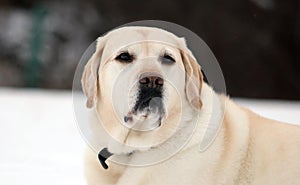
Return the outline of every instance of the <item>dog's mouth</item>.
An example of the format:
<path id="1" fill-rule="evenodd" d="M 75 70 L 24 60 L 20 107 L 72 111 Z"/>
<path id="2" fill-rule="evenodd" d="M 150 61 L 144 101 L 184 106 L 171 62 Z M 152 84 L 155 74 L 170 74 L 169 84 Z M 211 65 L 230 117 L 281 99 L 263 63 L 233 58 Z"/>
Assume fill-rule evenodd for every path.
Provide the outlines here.
<path id="1" fill-rule="evenodd" d="M 128 127 L 135 130 L 144 131 L 148 131 L 152 130 L 161 126 L 162 122 L 165 112 L 163 101 L 163 87 L 151 88 L 143 86 L 139 86 L 137 99 L 133 108 L 124 117 L 124 121 Z M 110 157 L 115 154 L 110 152 L 107 148 L 103 148 L 98 154 L 98 158 L 101 164 L 104 169 L 108 169 L 108 165 L 106 164 L 106 160 Z M 131 150 L 133 151 L 123 153 L 124 155 L 129 156 L 136 152 L 141 150 Z"/>
<path id="2" fill-rule="evenodd" d="M 164 112 L 163 100 L 163 96 L 162 95 L 163 91 L 162 87 L 154 88 L 150 88 L 141 86 L 139 91 L 137 100 L 133 110 L 134 113 L 139 112 L 144 112 L 144 117 L 148 117 L 146 116 L 152 113 L 153 114 L 163 114 Z"/>
<path id="3" fill-rule="evenodd" d="M 165 114 L 165 110 L 163 102 L 163 88 L 162 86 L 158 86 L 154 88 L 142 85 L 140 85 L 138 92 L 137 98 L 133 108 L 124 117 L 124 122 L 133 129 L 147 131 L 147 130 L 151 130 L 161 126 L 162 120 Z"/>

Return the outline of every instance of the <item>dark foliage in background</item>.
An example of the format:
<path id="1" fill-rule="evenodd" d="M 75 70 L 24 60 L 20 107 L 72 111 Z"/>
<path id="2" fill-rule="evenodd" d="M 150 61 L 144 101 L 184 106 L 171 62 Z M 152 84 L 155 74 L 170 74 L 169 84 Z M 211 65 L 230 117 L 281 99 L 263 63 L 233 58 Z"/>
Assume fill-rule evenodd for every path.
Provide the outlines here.
<path id="1" fill-rule="evenodd" d="M 74 1 L 24 1 L 18 0 L 10 1 L 0 2 L 0 85 L 13 86 L 28 86 L 48 88 L 71 88 L 74 70 L 81 56 L 90 43 L 102 34 L 117 26 L 128 22 L 146 19 L 158 19 L 173 22 L 188 28 L 199 35 L 208 45 L 214 53 L 220 64 L 225 77 L 228 93 L 233 96 L 264 98 L 300 99 L 300 2 L 296 0 L 241 0 L 221 1 L 214 0 L 206 1 L 182 0 L 146 1 L 135 0 L 129 1 L 80 0 Z"/>

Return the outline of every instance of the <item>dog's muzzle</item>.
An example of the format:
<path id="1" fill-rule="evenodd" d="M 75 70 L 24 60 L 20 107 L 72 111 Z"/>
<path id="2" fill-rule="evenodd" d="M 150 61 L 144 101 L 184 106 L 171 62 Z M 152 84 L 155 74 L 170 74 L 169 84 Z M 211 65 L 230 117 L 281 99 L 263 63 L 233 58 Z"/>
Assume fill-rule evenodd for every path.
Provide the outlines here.
<path id="1" fill-rule="evenodd" d="M 162 111 L 163 106 L 162 101 L 162 94 L 164 81 L 161 77 L 157 76 L 145 76 L 143 74 L 139 81 L 139 91 L 137 101 L 134 108 L 134 111 L 142 111 L 147 108 L 147 112 L 152 113 L 158 113 L 154 111 Z"/>
<path id="2" fill-rule="evenodd" d="M 135 120 L 133 118 L 138 116 L 141 117 L 139 121 L 142 125 L 144 119 L 145 121 L 148 117 L 150 119 L 148 120 L 153 120 L 154 122 L 158 122 L 158 126 L 160 126 L 161 122 L 161 120 L 165 112 L 164 110 L 163 97 L 164 79 L 159 74 L 153 73 L 144 73 L 139 76 L 138 92 L 136 102 L 132 110 L 124 117 L 124 121 L 127 122 L 131 122 Z"/>

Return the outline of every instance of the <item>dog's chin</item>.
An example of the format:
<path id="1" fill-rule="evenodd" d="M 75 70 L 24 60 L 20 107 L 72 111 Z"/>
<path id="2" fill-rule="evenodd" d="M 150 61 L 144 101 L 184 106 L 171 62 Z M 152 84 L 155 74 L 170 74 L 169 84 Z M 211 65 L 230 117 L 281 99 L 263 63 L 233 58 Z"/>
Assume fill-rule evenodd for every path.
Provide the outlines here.
<path id="1" fill-rule="evenodd" d="M 146 110 L 141 110 L 143 111 L 139 111 L 133 112 L 134 111 L 129 111 L 129 113 L 124 116 L 124 124 L 134 132 L 133 134 L 135 138 L 132 138 L 132 136 L 127 137 L 127 141 L 131 141 L 128 144 L 126 141 L 126 144 L 121 142 L 117 142 L 113 141 L 109 144 L 108 149 L 111 153 L 121 155 L 130 155 L 136 152 L 143 152 L 147 151 L 153 147 L 152 143 L 148 143 L 144 144 L 143 138 L 141 134 L 140 137 L 142 138 L 136 138 L 137 136 L 136 137 L 137 132 L 141 132 L 142 135 L 144 133 L 142 132 L 149 132 L 153 131 L 157 129 L 161 126 L 163 117 L 164 117 L 164 113 L 160 112 L 154 112 L 152 113 Z"/>
<path id="2" fill-rule="evenodd" d="M 131 111 L 126 115 L 124 117 L 124 121 L 127 127 L 128 127 L 131 129 L 138 131 L 150 131 L 158 128 L 161 126 L 163 117 L 164 117 L 164 112 L 162 111 L 150 112 L 149 110 L 145 109 L 144 110 L 140 110 L 133 112 L 135 111 Z"/>

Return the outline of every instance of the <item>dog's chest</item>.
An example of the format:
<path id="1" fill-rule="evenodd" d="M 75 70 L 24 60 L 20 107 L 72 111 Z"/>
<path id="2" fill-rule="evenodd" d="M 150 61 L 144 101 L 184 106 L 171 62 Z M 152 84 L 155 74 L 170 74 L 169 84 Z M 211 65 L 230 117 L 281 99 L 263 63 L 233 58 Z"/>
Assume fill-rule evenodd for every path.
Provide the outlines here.
<path id="1" fill-rule="evenodd" d="M 201 162 L 202 158 L 199 154 L 196 146 L 195 149 L 191 149 L 179 153 L 175 156 L 168 160 L 155 165 L 144 167 L 128 167 L 124 169 L 120 168 L 121 169 L 115 168 L 120 171 L 113 173 L 119 175 L 113 177 L 118 179 L 116 184 L 125 185 L 139 185 L 141 184 L 146 185 L 169 184 L 175 185 L 190 184 L 195 184 L 193 185 L 202 184 L 213 184 L 213 177 L 211 176 L 212 172 L 207 166 L 210 165 L 209 162 Z"/>

